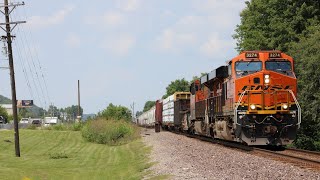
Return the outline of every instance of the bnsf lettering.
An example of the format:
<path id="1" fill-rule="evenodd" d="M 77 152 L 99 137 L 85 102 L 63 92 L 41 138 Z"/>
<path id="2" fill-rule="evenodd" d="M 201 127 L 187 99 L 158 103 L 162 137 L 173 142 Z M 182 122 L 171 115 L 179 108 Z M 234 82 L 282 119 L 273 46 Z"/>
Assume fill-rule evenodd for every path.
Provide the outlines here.
<path id="1" fill-rule="evenodd" d="M 284 90 L 291 89 L 294 87 L 290 85 L 285 86 L 285 87 L 281 85 L 267 86 L 258 85 L 256 86 L 252 85 L 250 86 L 243 86 L 243 88 L 241 90 L 242 92 L 239 92 L 238 95 L 241 95 L 241 93 L 246 90 L 265 90 L 263 91 L 268 90 Z"/>

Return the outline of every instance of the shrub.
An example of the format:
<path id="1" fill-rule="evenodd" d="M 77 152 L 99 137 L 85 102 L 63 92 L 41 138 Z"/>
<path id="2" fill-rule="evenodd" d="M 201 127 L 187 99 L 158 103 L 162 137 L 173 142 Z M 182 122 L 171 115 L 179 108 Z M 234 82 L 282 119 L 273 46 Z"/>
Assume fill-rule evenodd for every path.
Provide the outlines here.
<path id="1" fill-rule="evenodd" d="M 73 131 L 80 131 L 82 129 L 83 125 L 83 123 L 74 123 L 76 124 L 71 124 L 73 125 L 69 128 Z"/>
<path id="2" fill-rule="evenodd" d="M 83 127 L 81 132 L 83 137 L 88 141 L 91 142 L 100 143 L 98 144 L 118 145 L 123 144 L 138 137 L 137 133 L 137 129 L 132 125 L 129 123 L 124 121 L 106 120 L 98 119 L 100 120 L 94 120 L 87 122 L 85 126 Z"/>
<path id="3" fill-rule="evenodd" d="M 313 151 L 320 151 L 320 144 L 319 142 L 315 142 L 312 137 L 311 139 L 310 137 L 304 135 L 300 135 L 299 138 L 296 139 L 295 143 L 294 143 L 297 148 L 301 149 L 305 149 Z"/>

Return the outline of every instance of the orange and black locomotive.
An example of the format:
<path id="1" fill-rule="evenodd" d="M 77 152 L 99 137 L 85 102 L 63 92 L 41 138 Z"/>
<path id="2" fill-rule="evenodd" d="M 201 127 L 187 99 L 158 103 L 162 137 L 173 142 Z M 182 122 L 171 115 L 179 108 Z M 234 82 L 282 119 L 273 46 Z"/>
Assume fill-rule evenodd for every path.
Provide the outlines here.
<path id="1" fill-rule="evenodd" d="M 190 90 L 191 94 L 190 99 L 190 112 L 184 116 L 185 118 L 181 124 L 182 128 L 192 133 L 204 135 L 226 140 L 242 142 L 251 145 L 284 145 L 292 143 L 300 126 L 301 120 L 301 110 L 298 102 L 296 98 L 297 90 L 297 80 L 294 71 L 294 63 L 293 58 L 279 51 L 246 51 L 229 61 L 228 66 L 222 66 L 203 76 L 191 84 Z"/>

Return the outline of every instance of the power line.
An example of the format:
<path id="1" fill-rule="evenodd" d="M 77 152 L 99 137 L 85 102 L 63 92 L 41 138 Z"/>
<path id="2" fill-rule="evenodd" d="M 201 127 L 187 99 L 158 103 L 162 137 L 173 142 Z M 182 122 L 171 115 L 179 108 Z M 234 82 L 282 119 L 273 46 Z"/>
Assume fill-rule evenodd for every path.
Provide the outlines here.
<path id="1" fill-rule="evenodd" d="M 25 31 L 21 30 L 18 26 L 17 31 L 23 35 L 21 36 L 19 36 L 17 43 L 18 48 L 20 43 L 21 43 L 22 48 L 21 48 L 23 52 L 26 55 L 23 57 L 26 57 L 24 63 L 25 61 L 27 65 L 31 74 L 31 78 L 36 90 L 36 94 L 38 98 L 38 100 L 41 106 L 43 106 L 45 104 L 46 107 L 46 103 L 44 94 L 43 89 L 41 83 L 39 79 L 39 74 L 38 76 L 37 70 L 34 63 L 32 54 L 29 46 L 28 45 L 26 37 L 24 32 Z M 44 103 L 43 105 L 43 103 L 42 99 L 43 99 L 44 99 Z M 44 98 L 41 98 L 41 96 L 42 94 L 42 97 Z M 40 93 L 39 92 L 40 90 Z M 41 93 L 41 95 L 40 94 Z"/>
<path id="2" fill-rule="evenodd" d="M 49 93 L 47 84 L 43 70 L 42 65 L 41 67 L 40 59 L 38 53 L 37 48 L 33 48 L 34 50 L 35 58 L 41 74 L 42 80 L 43 80 L 46 92 L 46 95 L 48 99 L 48 102 L 52 102 L 51 101 Z M 27 32 L 29 32 L 29 35 L 32 42 L 30 43 L 35 44 L 36 44 L 35 42 L 35 38 L 33 38 L 33 36 L 29 27 L 27 25 Z M 28 14 L 29 14 L 25 8 L 23 8 L 24 15 L 25 17 L 29 17 Z"/>

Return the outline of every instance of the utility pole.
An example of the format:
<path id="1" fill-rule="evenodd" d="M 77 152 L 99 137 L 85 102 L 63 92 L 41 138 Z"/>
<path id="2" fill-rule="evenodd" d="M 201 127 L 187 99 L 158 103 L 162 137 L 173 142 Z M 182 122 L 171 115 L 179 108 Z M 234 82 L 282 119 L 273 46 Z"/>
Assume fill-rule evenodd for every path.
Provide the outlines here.
<path id="1" fill-rule="evenodd" d="M 78 117 L 77 118 L 79 121 L 80 123 L 81 118 L 81 114 L 80 109 L 81 111 L 80 106 L 80 80 L 78 80 Z"/>
<path id="2" fill-rule="evenodd" d="M 4 5 L 0 7 L 4 8 L 4 12 L 0 10 L 5 16 L 5 23 L 0 23 L 0 26 L 6 33 L 6 37 L 8 46 L 8 53 L 10 73 L 11 86 L 12 98 L 13 118 L 14 120 L 15 150 L 16 157 L 20 157 L 20 153 L 19 134 L 18 122 L 17 107 L 16 91 L 15 82 L 14 65 L 13 61 L 12 42 L 12 38 L 11 33 L 12 31 L 16 26 L 17 25 L 21 23 L 25 23 L 25 21 L 14 22 L 10 22 L 10 17 L 9 19 L 10 14 L 15 8 L 16 7 L 20 5 L 24 5 L 24 3 L 12 3 L 8 4 L 8 0 L 4 0 Z M 11 29 L 10 25 L 14 23 L 14 27 Z M 4 29 L 1 25 L 6 25 Z M 12 7 L 11 11 L 8 7 Z"/>
<path id="3" fill-rule="evenodd" d="M 134 107 L 135 104 L 134 101 L 132 105 L 130 105 L 132 110 L 132 122 L 136 121 L 135 120 L 135 116 Z"/>

